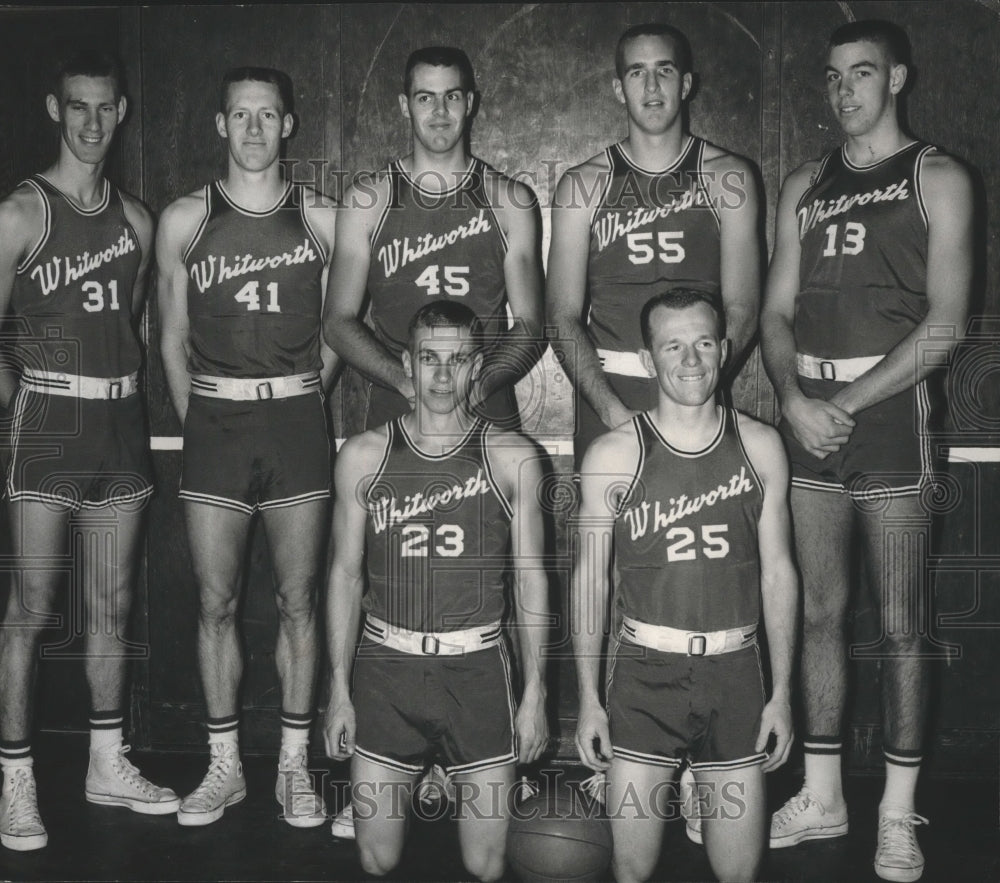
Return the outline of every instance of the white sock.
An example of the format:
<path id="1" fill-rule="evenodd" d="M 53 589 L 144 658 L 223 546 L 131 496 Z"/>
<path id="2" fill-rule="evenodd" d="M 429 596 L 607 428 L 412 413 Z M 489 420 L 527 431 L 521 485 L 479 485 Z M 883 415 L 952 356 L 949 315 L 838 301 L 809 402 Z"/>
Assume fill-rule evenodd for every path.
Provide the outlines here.
<path id="1" fill-rule="evenodd" d="M 309 742 L 310 727 L 312 722 L 312 714 L 281 713 L 281 749 L 292 751 L 301 746 L 307 746 Z"/>
<path id="2" fill-rule="evenodd" d="M 890 762 L 886 762 L 886 779 L 884 792 L 879 808 L 880 814 L 888 809 L 897 810 L 903 814 L 915 811 L 915 792 L 920 766 L 903 766 Z"/>
<path id="3" fill-rule="evenodd" d="M 842 786 L 841 763 L 841 754 L 816 754 L 806 751 L 804 755 L 805 767 L 805 786 L 809 788 L 826 807 L 837 806 L 844 803 Z"/>

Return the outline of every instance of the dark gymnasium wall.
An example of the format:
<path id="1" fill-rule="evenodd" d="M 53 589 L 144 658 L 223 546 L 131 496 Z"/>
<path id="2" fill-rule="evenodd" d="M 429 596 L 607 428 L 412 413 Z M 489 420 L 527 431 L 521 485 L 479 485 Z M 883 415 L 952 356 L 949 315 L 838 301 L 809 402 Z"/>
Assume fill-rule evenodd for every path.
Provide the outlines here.
<path id="1" fill-rule="evenodd" d="M 690 36 L 698 79 L 689 115 L 692 131 L 748 157 L 759 168 L 766 197 L 761 223 L 770 247 L 779 182 L 797 165 L 838 145 L 838 133 L 825 104 L 821 67 L 827 35 L 850 18 L 884 17 L 905 26 L 913 43 L 917 80 L 906 110 L 912 130 L 976 167 L 980 194 L 975 316 L 947 379 L 952 401 L 949 423 L 934 441 L 953 452 L 950 478 L 929 504 L 935 519 L 913 526 L 913 541 L 927 543 L 934 554 L 911 622 L 927 634 L 938 658 L 930 771 L 941 775 L 996 773 L 1000 717 L 996 672 L 1000 666 L 1000 554 L 997 453 L 1000 442 L 1000 249 L 997 108 L 999 104 L 1000 2 L 961 0 L 952 3 L 870 2 L 593 4 L 374 4 L 0 10 L 0 192 L 52 160 L 57 144 L 43 108 L 48 73 L 67 48 L 80 44 L 107 46 L 123 55 L 132 105 L 109 170 L 124 187 L 141 196 L 155 212 L 225 170 L 225 153 L 214 126 L 220 76 L 231 65 L 279 66 L 294 79 L 299 125 L 286 154 L 297 180 L 314 181 L 335 198 L 352 174 L 382 166 L 408 149 L 408 130 L 396 104 L 406 55 L 423 44 L 463 46 L 474 64 L 482 102 L 471 135 L 474 153 L 533 186 L 542 207 L 547 252 L 549 203 L 558 175 L 624 134 L 624 114 L 611 93 L 615 41 L 626 26 L 649 19 L 671 22 Z M 134 744 L 179 750 L 203 743 L 203 708 L 196 663 L 196 597 L 176 488 L 180 470 L 179 427 L 169 402 L 158 352 L 158 314 L 152 302 L 142 325 L 148 346 L 147 395 L 159 491 L 151 507 L 144 569 L 133 624 L 135 658 L 131 711 Z M 250 554 L 243 618 L 246 660 L 243 744 L 250 750 L 273 751 L 277 743 L 279 694 L 274 665 L 276 619 L 266 547 L 259 529 Z M 556 477 L 564 479 L 571 465 L 572 390 L 550 352 L 518 390 L 527 428 L 552 454 Z M 879 763 L 880 732 L 875 678 L 879 649 L 878 618 L 860 589 L 855 617 L 852 765 L 862 769 Z M 43 665 L 37 719 L 45 729 L 83 729 L 86 725 L 86 693 L 81 666 L 52 662 Z M 553 642 L 553 719 L 563 756 L 571 757 L 575 691 L 565 629 L 555 628 Z M 733 386 L 735 404 L 767 421 L 777 419 L 774 397 L 755 351 Z M 329 400 L 338 436 L 358 430 L 357 379 L 347 372 Z M 78 657 L 81 633 L 69 604 L 47 642 L 47 656 Z M 553 600 L 564 605 L 567 568 L 565 526 L 557 521 L 553 551 Z M 554 510 L 563 515 L 561 487 L 550 487 Z"/>

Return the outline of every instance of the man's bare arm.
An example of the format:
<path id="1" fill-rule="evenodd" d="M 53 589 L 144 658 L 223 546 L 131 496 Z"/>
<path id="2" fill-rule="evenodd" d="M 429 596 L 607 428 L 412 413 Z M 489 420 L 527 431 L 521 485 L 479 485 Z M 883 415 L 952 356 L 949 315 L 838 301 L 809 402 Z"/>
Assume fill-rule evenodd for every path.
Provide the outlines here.
<path id="1" fill-rule="evenodd" d="M 554 349 L 564 357 L 562 364 L 578 393 L 589 402 L 606 426 L 612 428 L 630 419 L 633 413 L 624 405 L 608 383 L 595 348 L 586 331 L 583 316 L 586 293 L 590 239 L 590 220 L 595 202 L 599 197 L 599 180 L 608 170 L 600 170 L 593 160 L 566 173 L 558 184 L 552 211 L 552 234 L 546 280 L 546 323 L 555 329 L 556 338 L 550 341 Z"/>
<path id="2" fill-rule="evenodd" d="M 374 336 L 360 316 L 365 297 L 371 258 L 372 235 L 380 213 L 388 197 L 388 177 L 374 184 L 352 186 L 345 194 L 344 203 L 338 210 L 333 260 L 329 275 L 323 313 L 323 334 L 326 342 L 341 359 L 379 384 L 397 390 L 410 401 L 414 396 L 412 382 L 405 376 L 401 364 Z"/>
<path id="3" fill-rule="evenodd" d="M 547 661 L 544 649 L 549 628 L 548 591 L 544 554 L 544 528 L 537 490 L 542 478 L 538 452 L 529 440 L 516 433 L 502 433 L 490 438 L 490 456 L 499 468 L 498 478 L 508 490 L 513 513 L 511 524 L 511 564 L 514 580 L 513 590 L 515 621 L 524 680 L 522 697 L 518 707 L 516 723 L 519 763 L 531 763 L 540 757 L 548 743 L 545 670 Z"/>
<path id="4" fill-rule="evenodd" d="M 495 185 L 503 190 L 498 203 L 498 214 L 508 240 L 508 248 L 504 263 L 505 286 L 513 323 L 487 355 L 479 382 L 479 398 L 485 398 L 498 389 L 512 385 L 526 375 L 542 355 L 543 347 L 541 340 L 543 275 L 541 257 L 541 226 L 538 205 L 533 193 L 524 185 L 502 177 Z"/>
<path id="5" fill-rule="evenodd" d="M 25 185 L 0 202 L 0 322 L 7 316 L 18 265 L 37 243 L 42 234 L 43 226 L 43 210 L 37 192 Z M 0 406 L 7 409 L 18 389 L 20 372 L 13 353 L 14 340 L 12 335 L 5 335 L 0 350 Z"/>
<path id="6" fill-rule="evenodd" d="M 324 195 L 307 188 L 303 192 L 307 202 L 305 210 L 310 225 L 326 251 L 327 259 L 321 279 L 322 298 L 325 302 L 335 245 L 336 217 L 336 210 L 334 202 Z M 320 354 L 322 365 L 320 375 L 323 388 L 328 390 L 339 366 L 339 358 L 326 342 L 321 328 L 319 334 Z"/>
<path id="7" fill-rule="evenodd" d="M 171 400 L 182 426 L 185 420 L 190 392 L 190 376 L 188 370 L 189 346 L 189 323 L 187 305 L 188 278 L 182 255 L 193 237 L 204 211 L 204 202 L 197 193 L 180 198 L 163 211 L 156 239 L 157 269 L 157 301 L 161 330 L 160 338 L 161 354 Z"/>
<path id="8" fill-rule="evenodd" d="M 923 171 L 923 195 L 928 217 L 927 316 L 872 369 L 836 393 L 830 401 L 852 415 L 914 386 L 942 363 L 921 358 L 920 342 L 928 340 L 930 328 L 949 328 L 952 335 L 932 339 L 935 353 L 953 349 L 964 334 L 968 316 L 973 268 L 973 202 L 972 185 L 968 172 L 952 158 L 933 154 L 926 159 Z"/>
<path id="9" fill-rule="evenodd" d="M 756 176 L 748 161 L 721 151 L 719 156 L 707 160 L 709 192 L 718 207 L 720 218 L 720 267 L 721 291 L 726 323 L 726 332 L 731 347 L 727 370 L 733 370 L 743 362 L 757 332 L 760 303 L 762 245 L 759 224 L 759 196 Z"/>
<path id="10" fill-rule="evenodd" d="M 777 395 L 783 414 L 799 442 L 814 456 L 824 458 L 847 442 L 855 422 L 845 410 L 823 399 L 806 397 L 799 386 L 796 356 L 797 352 L 793 329 L 796 301 L 799 291 L 800 247 L 796 207 L 801 196 L 808 187 L 816 164 L 808 163 L 791 174 L 783 185 L 778 205 L 775 247 L 767 280 L 765 296 L 761 317 L 761 348 L 765 368 Z"/>
<path id="11" fill-rule="evenodd" d="M 761 597 L 771 668 L 772 690 L 770 698 L 763 711 L 757 746 L 758 751 L 764 750 L 771 734 L 776 737 L 775 749 L 762 767 L 766 771 L 777 768 L 787 760 L 793 737 L 790 701 L 792 672 L 797 629 L 798 583 L 791 548 L 791 529 L 788 505 L 789 469 L 783 446 L 778 434 L 773 428 L 741 416 L 740 427 L 749 456 L 756 472 L 763 482 L 763 505 L 758 525 L 758 543 L 761 572 Z"/>

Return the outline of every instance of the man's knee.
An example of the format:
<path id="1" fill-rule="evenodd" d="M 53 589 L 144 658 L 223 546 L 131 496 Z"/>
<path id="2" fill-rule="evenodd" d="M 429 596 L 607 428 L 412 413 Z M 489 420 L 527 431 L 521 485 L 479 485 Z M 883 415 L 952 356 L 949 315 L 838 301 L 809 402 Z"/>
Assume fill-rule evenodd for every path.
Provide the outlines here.
<path id="1" fill-rule="evenodd" d="M 633 850 L 626 851 L 616 848 L 613 853 L 612 868 L 616 880 L 623 881 L 642 881 L 649 880 L 655 870 L 656 858 L 651 859 L 643 850 L 641 854 L 637 851 Z"/>
<path id="2" fill-rule="evenodd" d="M 359 839 L 358 846 L 360 862 L 365 872 L 374 876 L 384 876 L 392 871 L 399 863 L 401 856 L 401 848 L 394 845 L 382 843 L 368 843 Z"/>
<path id="3" fill-rule="evenodd" d="M 469 873 L 485 883 L 490 883 L 502 877 L 504 869 L 505 851 L 503 844 L 479 842 L 463 856 L 466 869 Z"/>
<path id="4" fill-rule="evenodd" d="M 199 605 L 199 617 L 202 625 L 213 631 L 224 631 L 234 626 L 238 610 L 238 597 L 237 592 L 203 586 L 200 596 Z"/>
<path id="5" fill-rule="evenodd" d="M 310 574 L 286 579 L 276 588 L 276 600 L 279 617 L 284 622 L 303 624 L 311 621 L 314 616 L 317 602 L 318 576 L 314 574 Z"/>

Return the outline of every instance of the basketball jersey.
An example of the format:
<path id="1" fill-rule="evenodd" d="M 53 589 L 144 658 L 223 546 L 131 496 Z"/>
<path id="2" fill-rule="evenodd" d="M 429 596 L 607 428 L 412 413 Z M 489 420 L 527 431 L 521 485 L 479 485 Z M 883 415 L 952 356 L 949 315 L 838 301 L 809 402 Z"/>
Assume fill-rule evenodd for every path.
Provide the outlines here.
<path id="1" fill-rule="evenodd" d="M 619 143 L 609 146 L 605 152 L 610 168 L 602 198 L 592 218 L 588 267 L 589 335 L 595 347 L 620 352 L 636 352 L 643 347 L 639 319 L 642 307 L 650 297 L 672 287 L 694 288 L 718 295 L 721 291 L 720 220 L 704 182 L 703 162 L 706 142 L 691 135 L 679 158 L 663 172 L 650 172 L 634 164 Z"/>
<path id="2" fill-rule="evenodd" d="M 487 447 L 491 424 L 478 420 L 458 446 L 441 455 L 430 455 L 416 448 L 399 417 L 386 425 L 388 435 L 383 456 L 365 497 L 368 510 L 366 533 L 368 588 L 363 600 L 364 610 L 398 627 L 421 632 L 451 631 L 495 623 L 501 619 L 505 610 L 504 577 L 507 570 L 511 507 L 494 478 Z"/>
<path id="3" fill-rule="evenodd" d="M 37 192 L 43 204 L 43 232 L 40 240 L 17 267 L 11 298 L 11 311 L 20 318 L 16 354 L 21 367 L 101 378 L 123 377 L 138 370 L 141 358 L 139 344 L 133 324 L 133 290 L 142 257 L 138 235 L 127 218 L 121 193 L 105 179 L 102 200 L 94 209 L 84 210 L 72 202 L 42 175 L 35 175 L 23 182 Z"/>
<path id="4" fill-rule="evenodd" d="M 872 166 L 859 167 L 850 162 L 844 147 L 826 156 L 797 207 L 800 242 L 800 286 L 793 325 L 798 351 L 828 359 L 885 355 L 926 316 L 927 218 L 920 187 L 921 165 L 933 146 L 915 141 Z"/>
<path id="5" fill-rule="evenodd" d="M 373 234 L 368 286 L 370 313 L 377 339 L 396 357 L 406 349 L 409 321 L 420 308 L 433 299 L 453 298 L 469 307 L 484 324 L 488 339 L 509 328 L 504 271 L 507 241 L 487 196 L 485 178 L 489 168 L 483 161 L 473 157 L 467 172 L 458 184 L 441 192 L 427 191 L 414 181 L 396 160 L 388 169 L 390 196 Z"/>
<path id="6" fill-rule="evenodd" d="M 645 412 L 632 418 L 640 447 L 638 466 L 616 513 L 614 536 L 617 604 L 625 615 L 643 622 L 694 631 L 713 631 L 757 624 L 760 610 L 760 562 L 757 535 L 764 490 L 744 447 L 735 410 L 724 408 L 716 437 L 699 452 L 678 451 L 665 440 Z"/>
<path id="7" fill-rule="evenodd" d="M 244 209 L 231 199 L 219 181 L 204 187 L 205 208 L 202 220 L 183 257 L 189 278 L 187 293 L 190 356 L 188 365 L 190 373 L 239 378 L 287 376 L 320 370 L 320 335 L 322 304 L 322 276 L 327 260 L 325 248 L 310 226 L 305 213 L 305 193 L 302 185 L 288 184 L 280 200 L 270 209 L 259 212 Z"/>

